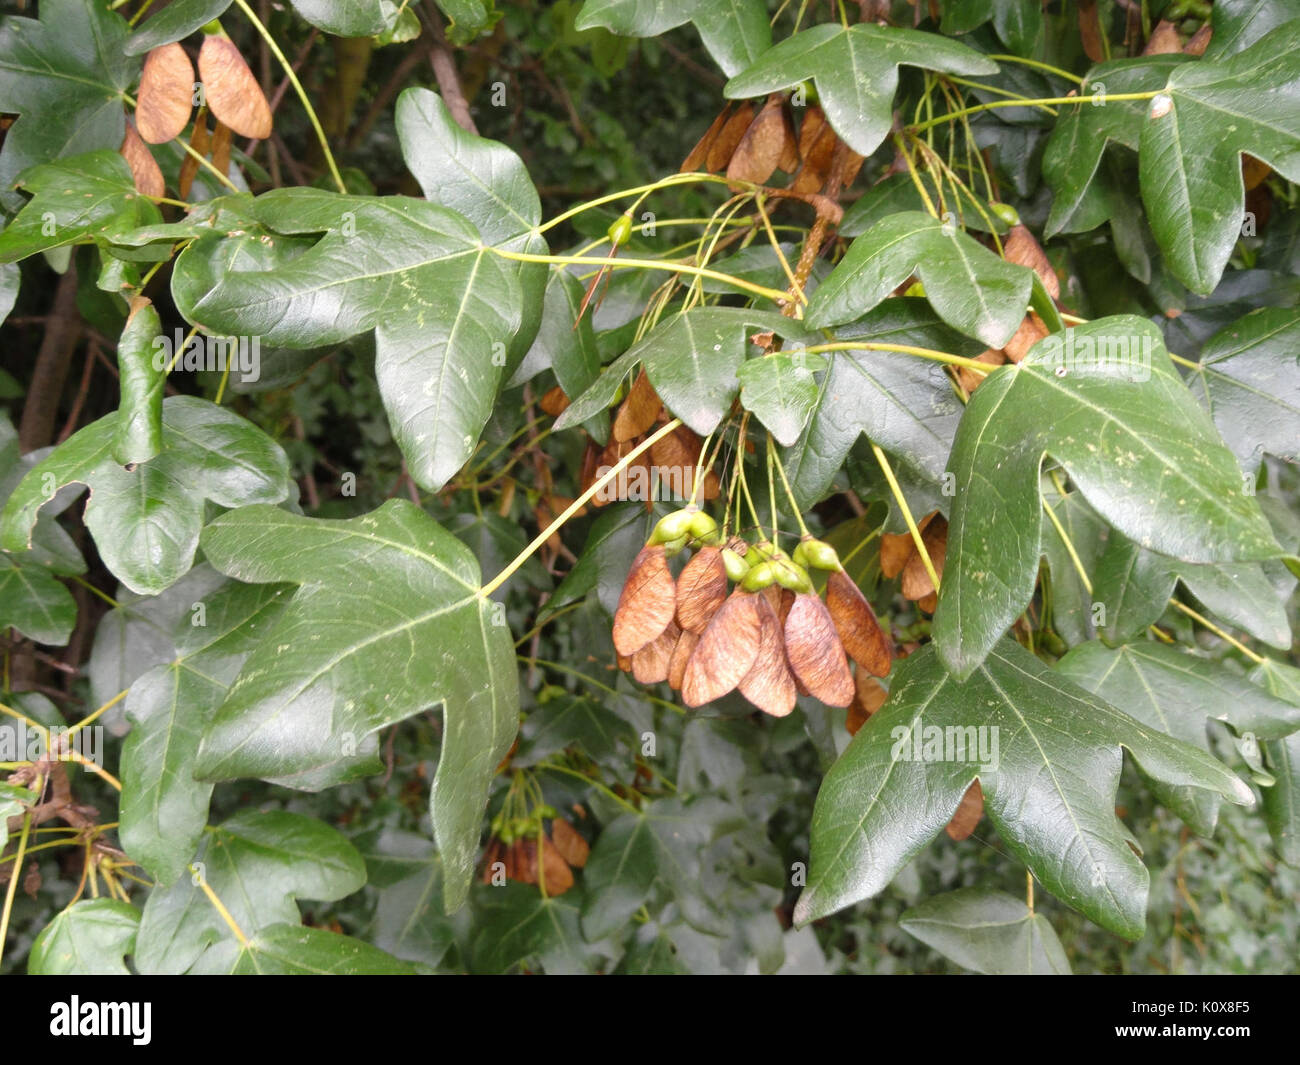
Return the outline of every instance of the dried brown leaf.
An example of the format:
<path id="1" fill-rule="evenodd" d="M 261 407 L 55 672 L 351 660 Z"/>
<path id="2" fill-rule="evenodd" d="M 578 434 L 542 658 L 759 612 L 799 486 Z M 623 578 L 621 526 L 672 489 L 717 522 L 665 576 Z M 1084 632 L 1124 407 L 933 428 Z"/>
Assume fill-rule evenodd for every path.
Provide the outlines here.
<path id="1" fill-rule="evenodd" d="M 189 56 L 179 43 L 171 43 L 151 50 L 145 60 L 138 91 L 135 118 L 140 137 L 148 143 L 165 143 L 180 135 L 189 121 L 193 107 L 195 75 Z"/>
<path id="2" fill-rule="evenodd" d="M 882 629 L 871 606 L 855 582 L 843 571 L 832 571 L 828 577 L 826 591 L 826 605 L 847 655 L 862 668 L 876 676 L 886 676 L 891 669 L 892 651 L 890 640 Z"/>
<path id="3" fill-rule="evenodd" d="M 957 369 L 957 374 L 959 382 L 968 393 L 972 392 L 986 379 L 987 375 L 977 373 L 962 367 Z M 1008 360 L 1001 350 L 987 349 L 976 357 L 974 361 L 992 366 L 1002 365 Z"/>
<path id="4" fill-rule="evenodd" d="M 812 696 L 831 706 L 847 707 L 854 696 L 854 683 L 843 648 L 828 610 L 820 598 L 812 593 L 801 593 L 796 595 L 784 626 L 787 659 L 794 675 Z"/>
<path id="5" fill-rule="evenodd" d="M 781 622 L 767 597 L 759 595 L 756 600 L 760 623 L 759 650 L 752 667 L 739 683 L 738 689 L 745 698 L 760 710 L 773 716 L 782 717 L 788 715 L 795 706 L 797 691 L 787 663 Z"/>
<path id="6" fill-rule="evenodd" d="M 208 108 L 216 118 L 241 136 L 259 139 L 268 137 L 272 128 L 272 117 L 266 98 L 238 48 L 228 37 L 206 35 L 200 50 L 198 67 Z"/>
<path id="7" fill-rule="evenodd" d="M 613 624 L 613 642 L 619 654 L 632 655 L 663 633 L 672 622 L 675 611 L 675 583 L 668 567 L 664 546 L 645 546 L 634 559 L 620 597 Z"/>
<path id="8" fill-rule="evenodd" d="M 683 679 L 682 696 L 686 705 L 693 708 L 718 699 L 734 690 L 751 668 L 759 652 L 761 625 L 756 595 L 737 588 L 715 615 L 690 656 Z"/>

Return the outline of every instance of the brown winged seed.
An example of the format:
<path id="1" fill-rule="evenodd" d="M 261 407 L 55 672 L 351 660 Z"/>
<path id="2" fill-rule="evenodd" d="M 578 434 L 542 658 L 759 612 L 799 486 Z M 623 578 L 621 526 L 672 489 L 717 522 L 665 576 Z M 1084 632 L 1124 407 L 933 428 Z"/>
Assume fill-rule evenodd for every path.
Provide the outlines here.
<path id="1" fill-rule="evenodd" d="M 194 70 L 188 55 L 179 43 L 170 43 L 151 50 L 145 60 L 139 87 L 135 120 L 141 138 L 148 143 L 165 143 L 180 135 L 190 119 L 194 97 Z"/>
<path id="2" fill-rule="evenodd" d="M 675 610 L 675 584 L 668 568 L 664 546 L 645 546 L 634 559 L 623 588 L 613 622 L 613 642 L 619 654 L 632 655 L 662 634 L 672 621 Z"/>
<path id="3" fill-rule="evenodd" d="M 125 137 L 118 151 L 126 161 L 132 173 L 135 188 L 143 195 L 158 198 L 165 194 L 165 182 L 161 170 L 149 149 L 129 121 L 126 126 Z"/>
<path id="4" fill-rule="evenodd" d="M 693 708 L 720 698 L 733 690 L 751 669 L 759 652 L 761 627 L 756 594 L 736 589 L 717 613 L 701 637 L 688 662 L 682 685 L 682 697 L 686 705 Z"/>
<path id="5" fill-rule="evenodd" d="M 882 630 L 870 605 L 855 582 L 842 571 L 832 571 L 828 578 L 826 593 L 826 605 L 847 654 L 862 668 L 876 676 L 885 676 L 889 673 L 892 656 L 890 641 Z"/>
<path id="6" fill-rule="evenodd" d="M 784 634 L 788 661 L 794 674 L 811 695 L 830 706 L 845 707 L 851 702 L 855 689 L 843 648 L 828 610 L 819 597 L 812 593 L 801 593 L 796 595 L 785 624 Z"/>
<path id="7" fill-rule="evenodd" d="M 758 654 L 750 670 L 741 681 L 738 689 L 743 696 L 759 709 L 773 716 L 781 717 L 790 713 L 796 702 L 795 684 L 787 664 L 781 624 L 768 599 L 761 595 L 756 599 L 760 622 L 760 640 Z"/>
<path id="8" fill-rule="evenodd" d="M 709 545 L 700 548 L 682 570 L 676 585 L 676 617 L 678 625 L 684 630 L 699 634 L 704 632 L 710 621 L 727 597 L 727 574 L 720 547 Z"/>
<path id="9" fill-rule="evenodd" d="M 670 660 L 681 632 L 676 624 L 670 623 L 668 627 L 656 638 L 645 645 L 632 656 L 632 674 L 639 683 L 648 684 L 660 683 L 668 679 Z"/>
<path id="10" fill-rule="evenodd" d="M 678 639 L 669 662 L 668 683 L 673 690 L 680 690 L 684 680 L 685 673 L 690 657 L 699 641 L 700 637 L 695 633 L 688 631 L 682 631 Z"/>
<path id="11" fill-rule="evenodd" d="M 272 117 L 266 98 L 238 48 L 229 38 L 217 35 L 207 35 L 201 47 L 198 66 L 207 106 L 215 117 L 241 136 L 259 139 L 268 137 L 272 128 Z"/>

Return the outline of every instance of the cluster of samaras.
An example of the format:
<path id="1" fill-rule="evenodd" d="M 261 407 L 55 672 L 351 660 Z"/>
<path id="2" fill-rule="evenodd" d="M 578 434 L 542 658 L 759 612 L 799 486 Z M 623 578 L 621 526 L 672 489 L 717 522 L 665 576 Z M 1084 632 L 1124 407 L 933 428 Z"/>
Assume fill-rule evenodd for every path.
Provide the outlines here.
<path id="1" fill-rule="evenodd" d="M 690 507 L 662 519 L 630 568 L 614 618 L 613 638 L 620 665 L 642 683 L 668 682 L 688 707 L 698 707 L 736 690 L 760 710 L 779 717 L 790 713 L 800 692 L 832 706 L 847 707 L 854 699 L 855 683 L 848 659 L 872 676 L 887 676 L 893 655 L 892 644 L 856 583 L 845 573 L 832 546 L 806 536 L 789 555 L 767 541 L 751 544 L 735 537 L 722 546 L 715 521 L 702 511 Z M 669 559 L 687 549 L 694 552 L 675 579 L 669 567 Z M 809 568 L 826 571 L 825 601 L 815 592 Z"/>

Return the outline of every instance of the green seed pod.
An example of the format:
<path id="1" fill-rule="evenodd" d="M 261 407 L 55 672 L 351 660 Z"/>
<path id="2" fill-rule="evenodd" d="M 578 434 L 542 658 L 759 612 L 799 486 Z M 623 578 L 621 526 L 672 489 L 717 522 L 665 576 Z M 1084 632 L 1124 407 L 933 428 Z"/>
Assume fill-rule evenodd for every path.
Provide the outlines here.
<path id="1" fill-rule="evenodd" d="M 1003 222 L 1009 227 L 1013 227 L 1020 224 L 1020 217 L 1017 210 L 1009 204 L 998 202 L 991 202 L 989 206 L 995 216 Z"/>
<path id="2" fill-rule="evenodd" d="M 555 807 L 549 804 L 542 804 L 535 811 L 538 816 L 545 819 L 553 819 L 558 816 L 558 812 Z"/>
<path id="3" fill-rule="evenodd" d="M 721 552 L 728 578 L 734 582 L 742 582 L 750 571 L 750 565 L 738 554 L 729 548 L 724 548 Z"/>
<path id="4" fill-rule="evenodd" d="M 696 540 L 709 544 L 715 544 L 721 540 L 716 521 L 710 515 L 703 511 L 697 511 L 691 521 L 689 527 L 689 534 Z"/>
<path id="5" fill-rule="evenodd" d="M 808 539 L 800 543 L 795 552 L 793 561 L 804 566 L 826 571 L 837 571 L 842 568 L 836 550 L 829 544 L 824 541 L 813 539 Z"/>
<path id="6" fill-rule="evenodd" d="M 742 582 L 742 586 L 745 591 L 752 592 L 760 591 L 776 582 L 777 578 L 775 568 L 771 562 L 762 561 L 748 570 Z"/>
<path id="7" fill-rule="evenodd" d="M 689 509 L 683 509 L 666 516 L 657 523 L 649 541 L 649 545 L 663 544 L 683 538 L 687 535 L 697 512 Z"/>
<path id="8" fill-rule="evenodd" d="M 813 590 L 812 582 L 806 570 L 802 567 L 788 560 L 770 562 L 773 568 L 776 581 L 780 586 L 796 593 L 807 593 Z"/>
<path id="9" fill-rule="evenodd" d="M 628 213 L 623 213 L 608 227 L 607 236 L 611 244 L 616 247 L 620 247 L 626 245 L 630 239 L 633 226 L 632 216 Z"/>
<path id="10" fill-rule="evenodd" d="M 504 844 L 509 845 L 515 841 L 516 837 L 514 831 L 509 825 L 504 825 L 497 834 L 497 838 Z"/>
<path id="11" fill-rule="evenodd" d="M 666 557 L 672 557 L 681 552 L 687 545 L 689 537 L 684 534 L 676 538 L 663 542 L 664 551 Z"/>

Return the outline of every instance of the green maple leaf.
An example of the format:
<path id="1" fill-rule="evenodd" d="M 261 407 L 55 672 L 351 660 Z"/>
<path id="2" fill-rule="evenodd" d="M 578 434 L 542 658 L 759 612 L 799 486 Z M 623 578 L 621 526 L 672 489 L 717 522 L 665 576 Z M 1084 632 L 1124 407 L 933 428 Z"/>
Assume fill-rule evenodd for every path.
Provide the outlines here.
<path id="1" fill-rule="evenodd" d="M 44 251 L 105 236 L 121 228 L 143 226 L 162 221 L 157 206 L 138 193 L 128 164 L 116 151 L 99 150 L 32 167 L 21 175 L 16 183 L 33 196 L 0 235 L 0 262 L 13 262 Z"/>
<path id="2" fill-rule="evenodd" d="M 976 337 L 990 347 L 1000 348 L 1016 333 L 1029 304 L 1034 274 L 1027 268 L 1001 259 L 951 223 L 920 212 L 904 211 L 884 217 L 855 241 L 830 276 L 809 299 L 805 321 L 815 329 L 853 321 L 883 301 L 914 273 L 924 285 L 926 297 L 942 320 L 965 335 Z"/>
<path id="3" fill-rule="evenodd" d="M 320 787 L 357 774 L 356 754 L 363 740 L 378 730 L 442 701 L 444 708 L 443 747 L 431 794 L 432 821 L 446 872 L 446 902 L 449 913 L 464 901 L 477 855 L 481 821 L 489 784 L 516 733 L 519 701 L 513 642 L 496 604 L 481 596 L 478 564 L 467 547 L 412 504 L 392 499 L 373 513 L 346 520 L 309 519 L 270 507 L 250 507 L 218 517 L 203 533 L 206 557 L 221 571 L 248 583 L 290 582 L 301 587 L 251 656 L 203 734 L 195 774 L 210 781 L 252 776 Z"/>
<path id="4" fill-rule="evenodd" d="M 949 465 L 959 486 L 950 517 L 946 579 L 942 581 L 933 635 L 944 661 L 961 676 L 968 675 L 1027 604 L 1033 592 L 1041 552 L 1039 474 L 1045 453 L 1061 464 L 1087 501 L 1109 524 L 1148 549 L 1189 562 L 1258 561 L 1284 555 L 1254 497 L 1245 493 L 1240 470 L 1205 414 L 1176 373 L 1153 324 L 1135 317 L 1114 315 L 1048 338 L 1035 346 L 1020 364 L 995 369 L 974 393 L 961 422 Z"/>
<path id="5" fill-rule="evenodd" d="M 889 133 L 900 64 L 962 75 L 989 75 L 998 72 L 997 63 L 942 35 L 863 22 L 847 28 L 829 22 L 798 32 L 764 53 L 753 65 L 732 77 L 723 90 L 728 99 L 756 97 L 813 80 L 821 106 L 835 132 L 860 155 L 871 155 Z"/>
<path id="6" fill-rule="evenodd" d="M 1069 962 L 1054 930 L 1044 916 L 1029 909 L 1025 901 L 998 891 L 976 887 L 968 887 L 934 896 L 911 908 L 899 917 L 899 927 L 964 968 L 981 974 L 1054 975 L 1071 973 Z"/>
<path id="7" fill-rule="evenodd" d="M 71 153 L 103 149 L 118 150 L 125 132 L 124 95 L 139 71 L 139 60 L 126 56 L 123 50 L 128 23 L 104 3 L 81 0 L 43 0 L 39 20 L 10 16 L 0 19 L 0 111 L 21 115 L 7 132 L 0 161 L 0 194 L 6 206 L 15 209 L 21 205 L 21 197 L 9 190 L 17 175 L 36 164 L 48 162 Z"/>
<path id="8" fill-rule="evenodd" d="M 184 873 L 206 824 L 212 783 L 194 779 L 194 769 L 202 730 L 222 702 L 249 652 L 261 641 L 287 599 L 285 586 L 253 586 L 228 582 L 204 601 L 203 625 L 195 625 L 191 610 L 177 626 L 172 657 L 133 680 L 125 701 L 125 712 L 133 727 L 123 743 L 121 770 L 120 836 L 126 852 L 162 885 L 171 884 Z"/>
<path id="9" fill-rule="evenodd" d="M 1278 740 L 1300 729 L 1300 708 L 1273 696 L 1224 665 L 1180 648 L 1148 641 L 1111 648 L 1094 641 L 1072 649 L 1057 665 L 1057 671 L 1142 723 L 1209 753 L 1206 729 L 1208 720 L 1225 721 L 1237 734 L 1249 734 L 1259 740 Z M 1152 782 L 1153 791 L 1158 799 L 1204 837 L 1213 833 L 1220 803 L 1219 796 L 1205 790 Z"/>
<path id="10" fill-rule="evenodd" d="M 376 373 L 388 418 L 415 481 L 433 491 L 453 477 L 473 451 L 512 361 L 521 358 L 537 328 L 546 278 L 545 266 L 503 260 L 485 248 L 484 241 L 514 250 L 545 251 L 545 244 L 531 229 L 540 211 L 535 191 L 512 151 L 455 129 L 438 98 L 412 89 L 405 95 L 398 116 L 408 163 L 431 195 L 471 210 L 480 229 L 455 210 L 411 198 L 346 196 L 308 188 L 279 189 L 238 205 L 241 213 L 277 234 L 320 234 L 318 241 L 287 262 L 251 269 L 232 269 L 224 250 L 248 239 L 237 234 L 195 240 L 178 258 L 172 282 L 177 305 L 188 319 L 212 334 L 259 336 L 264 343 L 307 349 L 375 331 Z"/>
<path id="11" fill-rule="evenodd" d="M 180 578 L 193 564 L 207 499 L 226 507 L 284 501 L 291 489 L 287 459 L 280 447 L 247 420 L 197 397 L 173 396 L 163 401 L 162 453 L 129 471 L 113 459 L 120 419 L 117 411 L 76 432 L 33 467 L 19 483 L 0 514 L 0 545 L 9 552 L 29 548 L 40 512 L 60 487 L 84 483 L 91 491 L 83 517 L 106 566 L 132 591 L 156 595 Z"/>
<path id="12" fill-rule="evenodd" d="M 131 973 L 125 963 L 125 956 L 134 952 L 141 912 L 127 903 L 108 898 L 81 899 L 56 915 L 42 930 L 33 943 L 28 960 L 28 973 L 32 975 L 104 975 L 127 976 Z"/>
<path id="13" fill-rule="evenodd" d="M 1140 185 L 1152 229 L 1174 275 L 1196 293 L 1208 294 L 1216 287 L 1242 230 L 1245 195 L 1240 156 L 1246 152 L 1265 162 L 1290 181 L 1300 181 L 1300 37 L 1299 18 L 1271 32 L 1244 51 L 1218 62 L 1206 60 L 1173 69 L 1160 95 L 1151 101 L 1140 139 Z"/>
<path id="14" fill-rule="evenodd" d="M 1191 373 L 1191 387 L 1210 412 L 1222 436 L 1248 473 L 1256 473 L 1265 452 L 1293 462 L 1300 461 L 1300 332 L 1300 310 L 1268 307 L 1257 309 L 1212 336 L 1201 349 L 1199 364 Z"/>
<path id="15" fill-rule="evenodd" d="M 736 74 L 757 60 L 771 47 L 771 31 L 766 8 L 762 0 L 587 0 L 575 21 L 575 29 L 582 30 L 601 27 L 621 36 L 655 37 L 688 22 L 693 23 L 709 53 L 728 76 Z"/>
<path id="16" fill-rule="evenodd" d="M 205 886 L 217 896 L 241 931 L 250 937 L 279 925 L 299 926 L 302 920 L 296 902 L 299 897 L 331 902 L 356 892 L 365 884 L 365 865 L 359 853 L 339 831 L 315 819 L 290 812 L 246 809 L 203 834 L 191 875 L 178 878 L 171 886 L 154 886 L 145 903 L 136 940 L 135 967 L 145 975 L 229 972 L 239 951 L 239 942 L 204 890 Z"/>
<path id="17" fill-rule="evenodd" d="M 797 905 L 794 918 L 802 925 L 879 892 L 946 826 L 972 781 L 980 780 L 986 812 L 1003 842 L 1053 894 L 1106 928 L 1133 940 L 1143 933 L 1149 877 L 1114 810 L 1124 747 L 1148 776 L 1168 783 L 1205 789 L 1239 804 L 1252 803 L 1251 790 L 1223 765 L 1201 751 L 1138 722 L 1060 676 L 1014 642 L 1004 640 L 964 684 L 947 671 L 932 644 L 898 665 L 887 702 L 862 728 L 825 777 L 813 812 L 809 882 Z M 956 736 L 972 744 L 961 757 L 945 757 L 945 744 L 957 755 Z M 996 767 L 980 763 L 997 738 Z M 938 728 L 939 746 L 926 755 Z M 981 755 L 976 729 L 985 729 Z"/>

